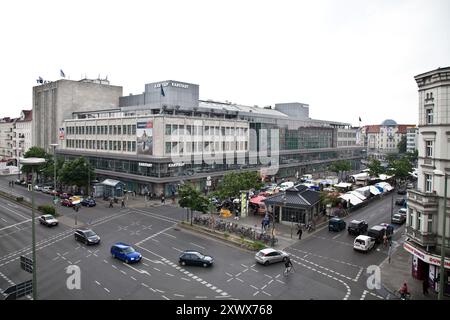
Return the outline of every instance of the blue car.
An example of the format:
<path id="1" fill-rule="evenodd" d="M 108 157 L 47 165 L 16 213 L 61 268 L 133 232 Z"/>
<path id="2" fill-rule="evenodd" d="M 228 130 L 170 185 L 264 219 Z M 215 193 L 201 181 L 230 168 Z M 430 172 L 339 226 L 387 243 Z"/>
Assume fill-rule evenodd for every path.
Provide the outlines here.
<path id="1" fill-rule="evenodd" d="M 138 262 L 141 260 L 142 256 L 139 252 L 135 251 L 135 249 L 129 245 L 124 243 L 119 242 L 114 244 L 111 248 L 111 254 L 113 258 L 116 258 L 123 261 L 127 263 Z"/>
<path id="2" fill-rule="evenodd" d="M 90 207 L 96 206 L 96 202 L 95 199 L 86 198 L 81 201 L 81 205 L 85 206 Z"/>

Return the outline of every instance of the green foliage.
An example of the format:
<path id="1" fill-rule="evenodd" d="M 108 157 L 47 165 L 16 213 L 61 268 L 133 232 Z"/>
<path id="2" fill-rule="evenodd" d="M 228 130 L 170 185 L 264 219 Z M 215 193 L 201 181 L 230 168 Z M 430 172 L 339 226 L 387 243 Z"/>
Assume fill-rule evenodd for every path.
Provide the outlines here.
<path id="1" fill-rule="evenodd" d="M 89 178 L 93 181 L 95 173 L 91 165 L 86 161 L 84 157 L 80 157 L 71 161 L 65 162 L 62 166 L 61 170 L 59 170 L 59 181 L 66 185 L 74 185 L 79 187 L 83 186 L 87 186 Z"/>
<path id="2" fill-rule="evenodd" d="M 405 155 L 405 156 L 412 165 L 416 163 L 418 159 L 418 150 L 417 149 L 413 151 L 415 152 L 407 152 Z"/>
<path id="3" fill-rule="evenodd" d="M 380 161 L 376 159 L 373 159 L 369 162 L 368 167 L 370 176 L 374 177 L 378 177 L 379 175 L 384 173 L 385 171 L 384 167 L 381 165 Z"/>
<path id="4" fill-rule="evenodd" d="M 221 199 L 226 199 L 226 198 L 239 196 L 241 190 L 260 189 L 263 185 L 261 178 L 258 172 L 252 171 L 248 171 L 246 172 L 234 173 L 234 172 L 226 174 L 223 178 L 222 182 L 219 184 L 218 189 L 214 194 Z"/>
<path id="5" fill-rule="evenodd" d="M 391 167 L 390 174 L 394 175 L 396 179 L 401 180 L 405 180 L 409 177 L 409 173 L 412 171 L 412 167 L 411 163 L 407 157 L 405 156 L 400 159 L 396 160 L 395 160 L 391 163 Z"/>
<path id="6" fill-rule="evenodd" d="M 187 208 L 191 210 L 206 213 L 209 211 L 210 202 L 204 195 L 190 184 L 186 184 L 179 188 L 179 197 L 180 195 L 179 205 L 184 208 Z"/>
<path id="7" fill-rule="evenodd" d="M 48 165 L 48 161 L 52 159 L 52 155 L 48 153 L 46 153 L 44 149 L 39 147 L 33 146 L 24 154 L 24 158 L 29 158 L 34 157 L 39 158 L 43 158 L 47 160 L 47 163 L 45 163 L 36 167 L 36 171 L 34 172 L 39 172 L 42 170 L 46 171 L 45 170 Z M 23 165 L 21 169 L 22 172 L 27 174 L 31 173 L 32 169 L 32 166 L 27 165 Z"/>
<path id="8" fill-rule="evenodd" d="M 331 204 L 332 208 L 333 207 L 337 206 L 340 201 L 341 201 L 339 197 L 340 193 L 336 192 L 329 192 L 323 191 L 321 192 L 320 193 L 320 204 L 321 202 L 322 206 L 326 206 L 327 204 Z"/>
<path id="9" fill-rule="evenodd" d="M 253 249 L 256 250 L 261 250 L 267 247 L 266 246 L 263 242 L 262 242 L 258 240 L 257 241 L 253 241 L 252 246 Z"/>
<path id="10" fill-rule="evenodd" d="M 42 206 L 38 206 L 38 210 L 44 213 L 44 214 L 48 214 L 52 215 L 56 217 L 60 215 L 56 212 L 56 211 L 55 207 L 50 205 L 40 205 Z"/>
<path id="11" fill-rule="evenodd" d="M 340 161 L 333 162 L 329 167 L 329 171 L 337 173 L 345 171 L 350 171 L 351 169 L 351 164 L 349 161 L 345 160 L 338 160 Z"/>
<path id="12" fill-rule="evenodd" d="M 226 239 L 228 239 L 230 235 L 229 233 L 225 231 L 224 234 L 223 234 Z"/>
<path id="13" fill-rule="evenodd" d="M 403 135 L 397 146 L 398 149 L 400 154 L 406 153 L 407 146 L 407 142 L 406 135 Z"/>

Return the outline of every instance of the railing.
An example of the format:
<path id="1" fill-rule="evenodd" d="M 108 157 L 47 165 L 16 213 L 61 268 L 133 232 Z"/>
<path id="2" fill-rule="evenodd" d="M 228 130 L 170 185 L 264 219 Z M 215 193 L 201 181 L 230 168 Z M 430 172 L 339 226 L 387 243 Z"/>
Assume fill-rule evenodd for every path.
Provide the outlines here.
<path id="1" fill-rule="evenodd" d="M 436 245 L 436 234 L 432 233 L 423 233 L 420 231 L 411 227 L 412 226 L 407 226 L 406 229 L 406 234 L 414 241 L 418 243 L 423 246 L 432 246 Z"/>

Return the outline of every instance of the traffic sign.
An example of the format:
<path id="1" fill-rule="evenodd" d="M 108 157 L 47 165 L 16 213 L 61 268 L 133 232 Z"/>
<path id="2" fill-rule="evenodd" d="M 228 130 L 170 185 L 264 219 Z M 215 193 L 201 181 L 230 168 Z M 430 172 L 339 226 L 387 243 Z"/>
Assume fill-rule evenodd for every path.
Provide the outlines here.
<path id="1" fill-rule="evenodd" d="M 5 290 L 4 294 L 8 294 L 8 296 L 4 299 L 7 300 L 15 300 L 24 296 L 32 294 L 33 290 L 32 280 L 29 280 L 22 283 L 12 286 Z"/>
<path id="2" fill-rule="evenodd" d="M 25 257 L 26 256 L 21 256 L 20 259 L 20 264 L 22 269 L 30 273 L 34 272 L 33 271 L 33 263 L 32 259 Z"/>

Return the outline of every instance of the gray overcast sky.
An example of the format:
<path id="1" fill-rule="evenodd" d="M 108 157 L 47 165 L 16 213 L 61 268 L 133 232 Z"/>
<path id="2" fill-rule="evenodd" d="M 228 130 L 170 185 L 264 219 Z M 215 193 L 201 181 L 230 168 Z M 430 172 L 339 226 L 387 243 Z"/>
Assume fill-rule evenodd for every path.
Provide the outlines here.
<path id="1" fill-rule="evenodd" d="M 149 1 L 81 0 L 73 1 L 2 1 L 0 15 L 1 44 L 0 61 L 2 97 L 0 116 L 18 117 L 22 109 L 31 108 L 33 87 L 39 75 L 48 80 L 58 80 L 60 68 L 73 80 L 78 80 L 86 74 L 89 78 L 108 77 L 112 84 L 123 86 L 125 95 L 143 92 L 145 83 L 171 79 L 200 84 L 200 99 L 227 100 L 243 104 L 264 106 L 282 102 L 301 102 L 310 104 L 310 114 L 313 118 L 348 122 L 358 126 L 358 116 L 362 117 L 362 124 L 377 124 L 389 117 L 400 123 L 418 123 L 418 99 L 415 75 L 440 67 L 450 66 L 450 0 L 383 0 L 261 1 L 244 0 Z"/>

